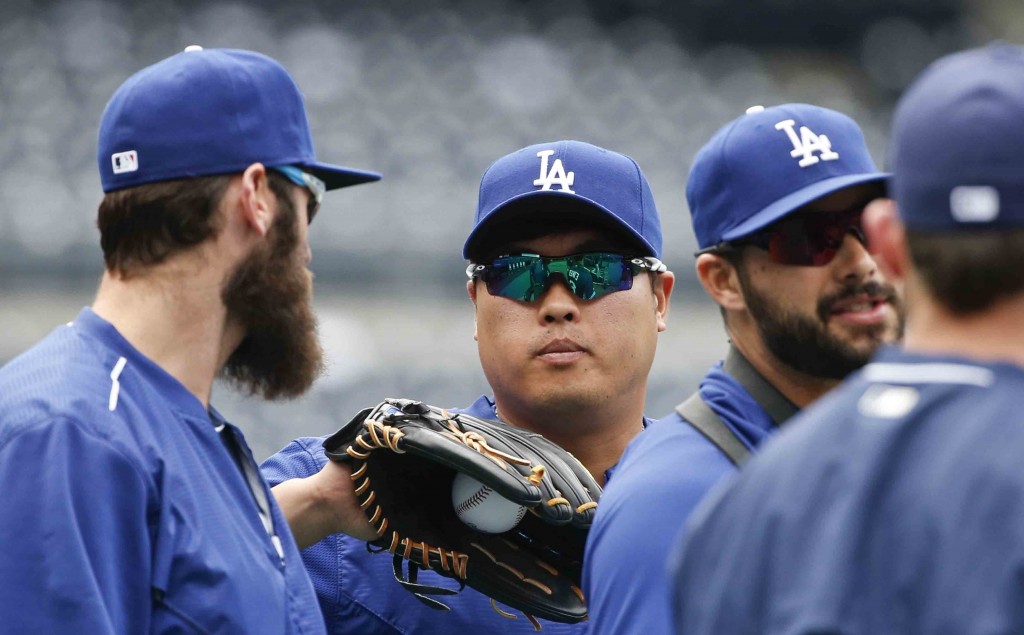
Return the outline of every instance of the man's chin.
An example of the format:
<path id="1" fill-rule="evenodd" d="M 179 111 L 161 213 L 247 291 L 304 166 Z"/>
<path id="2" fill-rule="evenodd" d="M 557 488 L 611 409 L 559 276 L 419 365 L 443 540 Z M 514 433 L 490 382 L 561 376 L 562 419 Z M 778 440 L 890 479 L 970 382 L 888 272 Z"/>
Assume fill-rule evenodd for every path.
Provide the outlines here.
<path id="1" fill-rule="evenodd" d="M 548 391 L 535 397 L 530 404 L 550 415 L 575 415 L 582 411 L 589 410 L 602 405 L 605 399 L 602 395 L 593 390 L 593 386 L 558 385 L 558 391 Z"/>
<path id="2" fill-rule="evenodd" d="M 892 343 L 897 340 L 896 328 L 891 324 L 881 324 L 882 325 L 848 327 L 850 326 L 831 327 L 829 331 L 833 338 L 850 349 L 867 358 L 874 354 L 875 350 L 884 344 Z"/>

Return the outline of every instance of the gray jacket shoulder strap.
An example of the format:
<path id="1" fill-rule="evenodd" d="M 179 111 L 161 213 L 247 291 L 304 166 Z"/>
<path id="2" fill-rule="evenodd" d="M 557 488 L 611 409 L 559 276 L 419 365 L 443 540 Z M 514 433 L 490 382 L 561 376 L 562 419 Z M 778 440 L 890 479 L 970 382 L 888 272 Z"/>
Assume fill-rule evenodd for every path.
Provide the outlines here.
<path id="1" fill-rule="evenodd" d="M 735 347 L 731 345 L 723 364 L 723 370 L 737 380 L 765 410 L 776 424 L 780 425 L 798 412 L 799 408 L 780 393 L 765 379 Z M 750 456 L 750 451 L 735 434 L 703 400 L 699 390 L 676 407 L 676 411 L 689 423 L 724 453 L 737 466 Z"/>
<path id="2" fill-rule="evenodd" d="M 799 411 L 798 407 L 790 401 L 765 379 L 743 355 L 734 346 L 730 346 L 723 364 L 723 370 L 739 382 L 761 407 L 765 410 L 776 425 L 780 426 Z"/>
<path id="3" fill-rule="evenodd" d="M 718 415 L 706 405 L 701 396 L 699 390 L 675 408 L 685 421 L 692 426 L 725 454 L 733 464 L 739 466 L 749 457 L 750 452 Z"/>

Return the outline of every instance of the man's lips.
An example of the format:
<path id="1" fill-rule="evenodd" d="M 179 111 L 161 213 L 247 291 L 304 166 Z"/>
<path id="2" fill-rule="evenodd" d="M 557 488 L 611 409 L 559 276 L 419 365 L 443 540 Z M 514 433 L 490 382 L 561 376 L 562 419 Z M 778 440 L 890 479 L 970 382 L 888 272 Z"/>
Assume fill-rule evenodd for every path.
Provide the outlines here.
<path id="1" fill-rule="evenodd" d="M 538 350 L 536 354 L 538 358 L 548 363 L 555 364 L 569 364 L 581 358 L 587 354 L 587 350 L 583 347 L 572 340 L 567 338 L 559 338 L 550 342 Z"/>
<path id="2" fill-rule="evenodd" d="M 884 323 L 892 308 L 886 296 L 863 294 L 842 299 L 834 304 L 829 311 L 830 318 L 844 324 L 857 326 L 864 325 L 874 325 Z"/>

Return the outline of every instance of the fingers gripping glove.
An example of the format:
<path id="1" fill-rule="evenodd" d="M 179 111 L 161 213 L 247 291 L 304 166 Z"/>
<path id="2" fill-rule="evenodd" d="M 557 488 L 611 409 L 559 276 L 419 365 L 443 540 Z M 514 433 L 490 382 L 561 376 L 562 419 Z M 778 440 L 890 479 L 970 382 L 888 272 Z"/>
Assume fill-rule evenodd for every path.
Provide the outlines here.
<path id="1" fill-rule="evenodd" d="M 447 605 L 427 596 L 453 594 L 459 591 L 415 583 L 417 569 L 429 569 L 473 588 L 492 598 L 494 609 L 506 617 L 516 617 L 498 607 L 496 602 L 523 612 L 539 628 L 534 617 L 571 624 L 586 619 L 587 611 L 581 587 L 583 549 L 602 489 L 574 456 L 540 435 L 503 423 L 445 411 L 416 401 L 389 399 L 372 409 L 363 411 L 323 443 L 328 458 L 351 465 L 356 494 L 379 538 L 370 543 L 376 550 L 394 553 L 395 578 L 429 606 L 447 610 Z M 482 533 L 459 521 L 451 501 L 452 484 L 457 473 L 464 473 L 529 511 L 518 525 L 502 534 Z M 404 576 L 401 562 L 408 561 L 409 575 Z"/>

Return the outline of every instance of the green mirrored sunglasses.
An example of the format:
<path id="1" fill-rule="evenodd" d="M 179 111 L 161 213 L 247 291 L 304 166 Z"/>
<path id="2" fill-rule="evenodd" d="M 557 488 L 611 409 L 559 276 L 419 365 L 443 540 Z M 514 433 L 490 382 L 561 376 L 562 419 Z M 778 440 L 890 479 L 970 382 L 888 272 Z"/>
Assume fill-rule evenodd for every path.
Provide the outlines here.
<path id="1" fill-rule="evenodd" d="M 486 264 L 470 264 L 465 272 L 471 280 L 479 276 L 485 283 L 489 294 L 527 302 L 537 300 L 551 285 L 556 274 L 562 277 L 567 287 L 578 297 L 584 300 L 592 300 L 614 292 L 630 289 L 635 275 L 645 270 L 657 273 L 666 272 L 666 266 L 654 257 L 628 257 L 621 254 L 601 252 L 587 252 L 558 257 L 543 257 L 537 254 L 527 253 L 501 256 Z"/>

